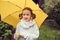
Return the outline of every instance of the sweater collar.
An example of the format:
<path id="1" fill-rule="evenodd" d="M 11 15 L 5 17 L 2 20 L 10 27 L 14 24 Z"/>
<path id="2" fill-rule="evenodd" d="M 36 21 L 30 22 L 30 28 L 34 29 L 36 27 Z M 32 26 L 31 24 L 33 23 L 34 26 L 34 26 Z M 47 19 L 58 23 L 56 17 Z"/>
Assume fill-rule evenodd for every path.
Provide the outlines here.
<path id="1" fill-rule="evenodd" d="M 29 22 L 24 21 L 26 20 L 21 19 L 21 23 L 20 23 L 23 28 L 29 28 L 34 25 L 35 21 L 34 23 L 34 20 L 30 20 Z"/>

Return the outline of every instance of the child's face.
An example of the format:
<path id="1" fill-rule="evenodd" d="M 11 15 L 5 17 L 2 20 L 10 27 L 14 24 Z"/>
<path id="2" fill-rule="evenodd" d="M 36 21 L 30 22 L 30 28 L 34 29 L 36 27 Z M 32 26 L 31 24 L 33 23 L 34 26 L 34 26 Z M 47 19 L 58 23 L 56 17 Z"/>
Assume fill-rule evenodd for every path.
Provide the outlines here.
<path id="1" fill-rule="evenodd" d="M 24 10 L 23 12 L 23 16 L 22 14 L 24 20 L 27 22 L 30 21 L 31 17 L 31 12 L 28 10 Z"/>

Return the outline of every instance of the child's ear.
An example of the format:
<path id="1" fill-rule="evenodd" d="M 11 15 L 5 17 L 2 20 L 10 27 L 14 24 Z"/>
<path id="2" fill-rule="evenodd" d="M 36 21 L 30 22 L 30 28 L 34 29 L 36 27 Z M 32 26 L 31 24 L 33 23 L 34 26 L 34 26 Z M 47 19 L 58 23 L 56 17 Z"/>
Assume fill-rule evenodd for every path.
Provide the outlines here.
<path id="1" fill-rule="evenodd" d="M 22 17 L 22 12 L 20 15 L 19 13 L 19 18 L 22 19 L 23 15 Z"/>
<path id="2" fill-rule="evenodd" d="M 36 17 L 36 15 L 34 14 L 32 14 L 32 19 L 35 19 Z"/>

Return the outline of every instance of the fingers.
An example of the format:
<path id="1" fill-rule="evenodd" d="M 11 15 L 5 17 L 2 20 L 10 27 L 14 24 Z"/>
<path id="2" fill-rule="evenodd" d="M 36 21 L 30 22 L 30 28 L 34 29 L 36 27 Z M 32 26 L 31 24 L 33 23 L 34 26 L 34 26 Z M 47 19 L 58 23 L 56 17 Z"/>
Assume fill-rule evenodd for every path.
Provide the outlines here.
<path id="1" fill-rule="evenodd" d="M 20 35 L 14 34 L 14 39 L 18 38 L 19 36 Z"/>

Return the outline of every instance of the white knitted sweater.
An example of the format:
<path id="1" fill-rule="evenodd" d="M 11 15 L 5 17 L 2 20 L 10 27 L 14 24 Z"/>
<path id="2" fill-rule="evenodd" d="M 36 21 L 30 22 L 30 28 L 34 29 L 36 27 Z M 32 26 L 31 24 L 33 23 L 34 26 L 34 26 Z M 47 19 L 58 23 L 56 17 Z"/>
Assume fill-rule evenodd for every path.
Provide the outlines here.
<path id="1" fill-rule="evenodd" d="M 32 39 L 37 38 L 39 37 L 39 30 L 37 26 L 37 25 L 34 20 L 29 20 L 31 21 L 27 22 L 22 19 L 21 18 L 21 22 L 18 23 L 16 29 L 16 34 L 22 35 L 25 39 L 26 37 L 26 40 L 28 40 L 28 38 L 34 38 Z"/>

